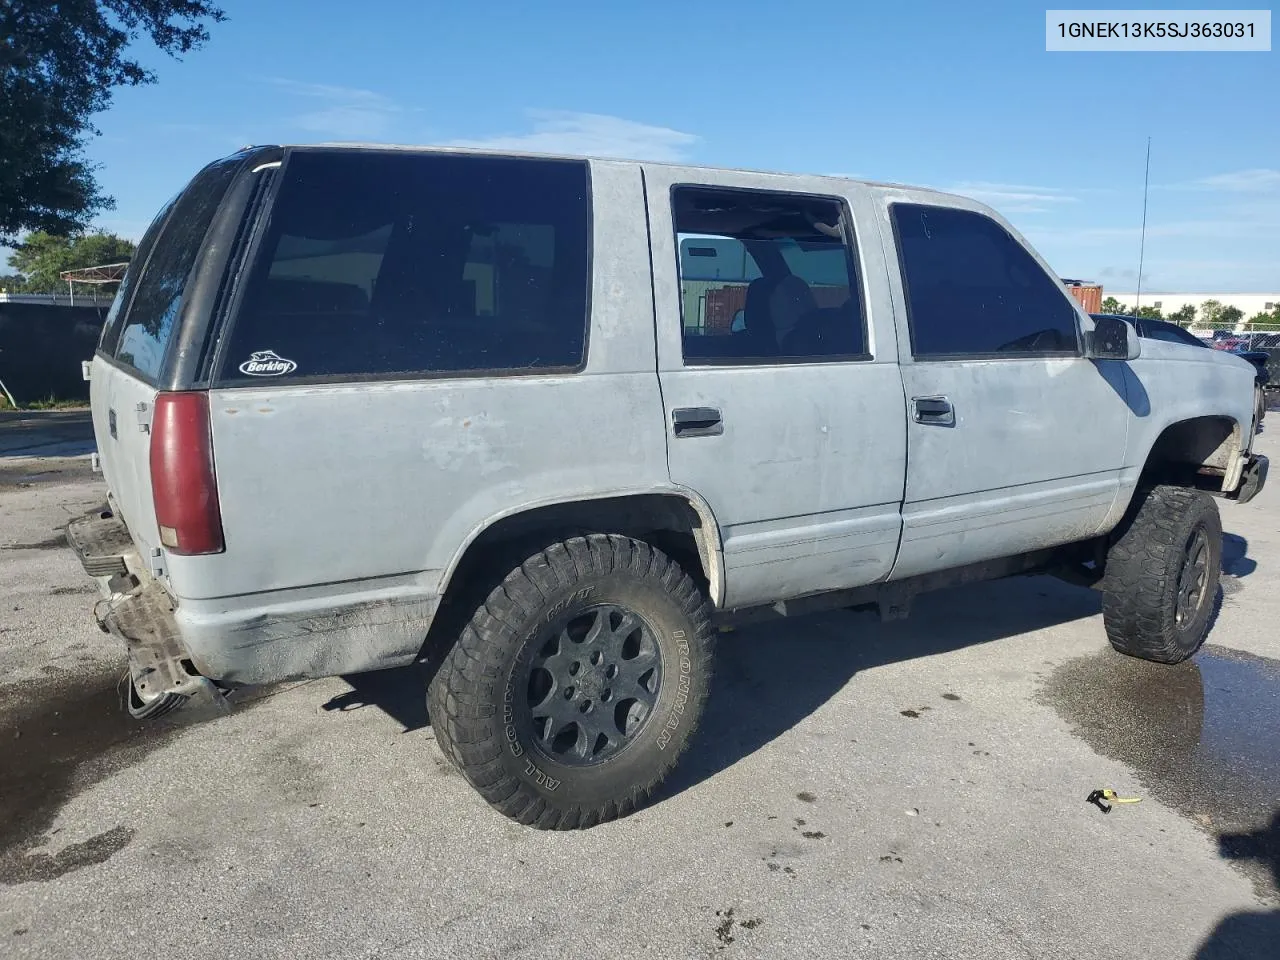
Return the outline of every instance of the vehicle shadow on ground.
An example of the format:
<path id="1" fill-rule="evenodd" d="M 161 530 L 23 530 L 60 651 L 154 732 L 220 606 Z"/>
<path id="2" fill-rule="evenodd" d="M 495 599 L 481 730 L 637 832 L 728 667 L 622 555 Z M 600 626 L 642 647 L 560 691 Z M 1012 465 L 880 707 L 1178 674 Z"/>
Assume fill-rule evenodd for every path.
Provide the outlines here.
<path id="1" fill-rule="evenodd" d="M 909 619 L 884 623 L 874 613 L 839 611 L 761 624 L 720 635 L 712 690 L 699 733 L 657 799 L 672 796 L 697 784 L 748 756 L 803 721 L 841 691 L 856 674 L 889 664 L 941 654 L 1096 615 L 1101 611 L 1101 596 L 1093 590 L 1071 586 L 1047 576 L 1013 578 L 951 589 L 917 597 Z M 901 707 L 908 710 L 917 704 L 902 702 Z"/>
<path id="2" fill-rule="evenodd" d="M 664 794 L 686 789 L 760 748 L 808 716 L 844 687 L 855 673 L 881 665 L 946 652 L 1097 614 L 1101 608 L 1098 593 L 1042 576 L 1014 578 L 947 590 L 917 598 L 910 619 L 884 624 L 873 613 L 836 611 L 756 624 L 719 634 L 711 698 L 698 735 Z M 321 705 L 325 711 L 347 711 L 374 705 L 410 731 L 430 725 L 424 692 L 431 675 L 431 667 L 419 662 L 409 667 L 342 677 L 352 688 Z"/>
<path id="3" fill-rule="evenodd" d="M 1280 941 L 1280 908 L 1269 911 L 1242 911 L 1224 918 L 1209 935 L 1196 954 L 1195 960 L 1235 960 L 1239 958 L 1274 956 Z M 1250 833 L 1224 835 L 1219 837 L 1219 854 L 1227 859 L 1258 861 L 1268 865 L 1276 887 L 1280 889 L 1280 810 L 1277 810 L 1268 826 Z"/>
<path id="4" fill-rule="evenodd" d="M 426 705 L 426 688 L 431 678 L 431 670 L 424 663 L 416 663 L 405 668 L 344 676 L 343 678 L 353 689 L 335 696 L 322 705 L 322 710 L 346 712 L 374 705 L 404 727 L 404 733 L 418 730 L 431 725 Z"/>
<path id="5" fill-rule="evenodd" d="M 1246 538 L 1232 533 L 1223 533 L 1222 560 L 1222 572 L 1226 575 L 1236 577 L 1244 577 L 1249 575 L 1257 569 L 1257 562 L 1248 557 L 1248 542 Z"/>
<path id="6" fill-rule="evenodd" d="M 703 782 L 787 732 L 838 694 L 857 673 L 889 664 L 950 652 L 1097 615 L 1101 610 L 1101 595 L 1095 590 L 1072 586 L 1049 576 L 1029 576 L 963 586 L 917 597 L 909 619 L 884 623 L 873 613 L 840 610 L 791 619 L 781 618 L 719 634 L 712 689 L 700 729 L 682 760 L 655 799 L 656 803 Z M 405 668 L 343 677 L 353 689 L 330 699 L 322 709 L 337 712 L 375 706 L 411 732 L 431 724 L 424 699 L 432 668 L 420 663 Z M 1244 576 L 1257 566 L 1246 556 L 1248 544 L 1243 537 L 1224 535 L 1224 569 L 1229 556 L 1233 575 Z"/>

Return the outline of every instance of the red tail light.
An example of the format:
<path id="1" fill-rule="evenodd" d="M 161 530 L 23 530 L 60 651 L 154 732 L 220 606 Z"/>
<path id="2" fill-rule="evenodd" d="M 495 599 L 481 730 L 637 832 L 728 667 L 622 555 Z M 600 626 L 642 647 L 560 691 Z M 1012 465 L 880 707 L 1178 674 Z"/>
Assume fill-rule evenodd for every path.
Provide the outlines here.
<path id="1" fill-rule="evenodd" d="M 154 504 L 161 542 L 174 553 L 184 555 L 220 553 L 224 545 L 214 466 L 207 394 L 203 392 L 178 392 L 157 394 L 151 432 L 150 467 Z"/>

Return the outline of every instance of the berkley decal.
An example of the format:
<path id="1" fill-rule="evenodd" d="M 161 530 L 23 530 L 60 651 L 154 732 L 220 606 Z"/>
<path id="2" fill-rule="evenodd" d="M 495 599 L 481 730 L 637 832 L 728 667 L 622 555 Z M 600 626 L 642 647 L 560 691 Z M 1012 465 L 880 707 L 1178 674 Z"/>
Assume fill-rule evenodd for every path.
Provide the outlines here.
<path id="1" fill-rule="evenodd" d="M 248 360 L 239 365 L 239 370 L 246 375 L 257 376 L 278 376 L 293 372 L 297 367 L 296 362 L 278 356 L 273 350 L 254 351 Z"/>

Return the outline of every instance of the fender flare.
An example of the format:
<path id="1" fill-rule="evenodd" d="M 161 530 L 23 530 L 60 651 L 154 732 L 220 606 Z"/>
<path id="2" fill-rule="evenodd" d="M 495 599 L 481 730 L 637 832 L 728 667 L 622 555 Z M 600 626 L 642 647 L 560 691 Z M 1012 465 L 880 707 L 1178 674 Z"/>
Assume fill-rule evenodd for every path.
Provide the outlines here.
<path id="1" fill-rule="evenodd" d="M 601 500 L 624 499 L 629 497 L 652 496 L 674 497 L 683 501 L 692 509 L 699 520 L 702 535 L 694 537 L 708 582 L 712 603 L 719 609 L 725 595 L 725 574 L 720 529 L 710 504 L 698 492 L 680 485 L 672 484 L 663 486 L 607 491 L 585 496 L 577 495 L 526 502 L 490 516 L 474 527 L 454 552 L 440 579 L 439 590 L 441 597 L 446 593 L 459 567 L 475 543 L 490 529 L 503 520 L 550 507 Z"/>

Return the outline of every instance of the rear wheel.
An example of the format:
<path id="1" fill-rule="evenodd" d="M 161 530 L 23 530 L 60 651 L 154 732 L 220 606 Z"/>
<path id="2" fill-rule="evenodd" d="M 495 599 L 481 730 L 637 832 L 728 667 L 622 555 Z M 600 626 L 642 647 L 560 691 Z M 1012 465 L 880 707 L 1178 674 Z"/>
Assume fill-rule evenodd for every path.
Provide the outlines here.
<path id="1" fill-rule="evenodd" d="M 713 638 L 708 600 L 687 572 L 662 552 L 643 542 L 618 536 L 590 535 L 550 545 L 513 569 L 476 610 L 430 684 L 427 703 L 442 749 L 493 807 L 518 822 L 546 829 L 580 829 L 625 815 L 644 803 L 675 765 L 697 725 L 709 686 Z"/>
<path id="2" fill-rule="evenodd" d="M 1213 609 L 1221 571 L 1222 527 L 1216 504 L 1206 493 L 1161 485 L 1146 492 L 1108 552 L 1103 588 L 1105 629 L 1113 648 L 1128 655 L 1162 663 L 1178 663 L 1192 656 L 1204 641 Z"/>

